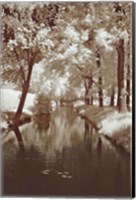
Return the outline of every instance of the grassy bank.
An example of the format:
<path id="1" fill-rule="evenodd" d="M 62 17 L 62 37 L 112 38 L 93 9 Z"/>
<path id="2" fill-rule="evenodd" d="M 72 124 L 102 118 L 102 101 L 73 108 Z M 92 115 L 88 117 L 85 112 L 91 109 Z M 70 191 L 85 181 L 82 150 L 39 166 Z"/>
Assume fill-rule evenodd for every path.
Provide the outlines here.
<path id="1" fill-rule="evenodd" d="M 122 113 L 118 113 L 118 111 L 113 107 L 103 107 L 89 106 L 83 105 L 76 108 L 76 113 L 77 111 L 78 115 L 85 119 L 87 119 L 97 130 L 99 134 L 102 134 L 109 138 L 109 139 L 117 145 L 123 148 L 125 151 L 130 152 L 131 136 L 132 119 L 132 115 L 130 112 Z"/>

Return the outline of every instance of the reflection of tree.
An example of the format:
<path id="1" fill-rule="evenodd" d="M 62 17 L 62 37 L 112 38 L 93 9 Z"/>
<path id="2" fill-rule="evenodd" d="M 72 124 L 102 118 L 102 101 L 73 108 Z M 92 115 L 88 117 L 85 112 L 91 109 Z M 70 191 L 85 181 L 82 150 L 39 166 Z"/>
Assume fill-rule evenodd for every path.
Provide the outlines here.
<path id="1" fill-rule="evenodd" d="M 100 136 L 98 134 L 96 129 L 95 131 L 95 129 L 89 122 L 85 121 L 84 124 L 85 128 L 84 133 L 84 141 L 87 146 L 88 151 L 89 149 L 90 155 L 93 151 L 98 152 L 99 156 L 102 152 L 102 148 L 103 142 Z"/>
<path id="2" fill-rule="evenodd" d="M 33 123 L 35 124 L 31 123 L 30 125 L 24 125 L 21 129 L 25 143 L 38 145 L 41 149 L 47 149 L 45 150 L 50 152 L 49 153 L 58 151 L 61 152 L 64 147 L 71 147 L 75 142 L 80 141 L 84 138 L 82 133 L 84 128 L 82 120 L 80 118 L 76 117 L 76 114 L 70 109 L 60 108 L 62 109 L 55 110 L 57 111 L 52 114 L 50 125 L 47 130 L 47 128 L 48 124 L 46 122 L 44 117 L 43 120 L 43 124 L 41 120 L 42 119 L 39 119 L 41 124 Z M 39 128 L 40 125 L 40 130 Z"/>
<path id="3" fill-rule="evenodd" d="M 34 116 L 33 121 L 40 133 L 42 130 L 47 131 L 50 125 L 50 120 L 51 120 L 49 115 L 47 114 L 42 114 L 44 115 L 40 115 Z"/>

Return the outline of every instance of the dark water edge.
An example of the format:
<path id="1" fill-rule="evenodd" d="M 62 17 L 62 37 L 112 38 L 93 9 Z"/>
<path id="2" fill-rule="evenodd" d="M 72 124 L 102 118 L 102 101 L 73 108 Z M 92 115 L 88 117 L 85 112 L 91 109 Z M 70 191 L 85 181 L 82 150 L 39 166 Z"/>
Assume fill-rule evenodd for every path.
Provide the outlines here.
<path id="1" fill-rule="evenodd" d="M 26 150 L 24 154 L 19 151 L 17 143 L 15 139 L 8 141 L 2 145 L 3 160 L 3 196 L 49 196 L 98 197 L 130 197 L 130 156 L 113 145 L 107 140 L 103 136 L 99 136 L 93 127 L 92 127 L 79 117 L 78 118 L 71 108 L 60 108 L 52 114 L 51 121 L 46 117 L 44 116 L 32 122 L 21 127 L 21 130 Z"/>

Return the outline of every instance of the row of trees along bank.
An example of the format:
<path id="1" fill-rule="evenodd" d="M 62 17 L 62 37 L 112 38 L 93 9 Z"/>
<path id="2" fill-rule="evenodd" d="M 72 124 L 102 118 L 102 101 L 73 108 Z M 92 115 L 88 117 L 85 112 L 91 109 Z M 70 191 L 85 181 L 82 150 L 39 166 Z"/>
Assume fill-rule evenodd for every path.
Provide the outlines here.
<path id="1" fill-rule="evenodd" d="M 99 106 L 104 106 L 104 100 L 103 91 L 107 91 L 107 94 L 111 96 L 110 106 L 115 106 L 114 100 L 117 94 L 117 106 L 119 111 L 122 112 L 130 109 L 130 98 L 131 92 L 130 88 L 131 68 L 131 21 L 132 3 L 125 2 L 119 3 L 104 2 L 89 3 L 75 3 L 71 2 L 67 3 L 47 3 L 33 2 L 29 3 L 25 2 L 23 3 L 2 3 L 2 52 L 2 81 L 15 82 L 22 91 L 22 93 L 17 110 L 10 126 L 14 130 L 19 142 L 22 144 L 22 141 L 18 127 L 18 123 L 20 119 L 28 91 L 34 87 L 32 80 L 32 74 L 36 64 L 44 59 L 45 63 L 43 77 L 45 84 L 48 78 L 47 73 L 49 73 L 53 80 L 57 76 L 62 77 L 67 75 L 67 81 L 66 88 L 72 88 L 73 92 L 82 86 L 84 87 L 85 95 L 85 103 L 93 105 L 94 95 L 97 92 L 99 99 Z"/>

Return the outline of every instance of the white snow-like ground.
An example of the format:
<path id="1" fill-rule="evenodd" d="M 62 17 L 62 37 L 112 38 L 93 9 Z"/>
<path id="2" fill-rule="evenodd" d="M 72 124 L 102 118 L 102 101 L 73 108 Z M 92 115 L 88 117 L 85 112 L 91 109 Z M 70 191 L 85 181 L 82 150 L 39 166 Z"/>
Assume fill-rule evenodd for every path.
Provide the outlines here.
<path id="1" fill-rule="evenodd" d="M 101 127 L 100 132 L 101 133 L 105 134 L 106 135 L 111 136 L 115 133 L 120 130 L 125 129 L 132 126 L 132 113 L 129 112 L 125 113 L 120 113 L 116 112 L 111 114 L 106 118 L 107 119 L 102 120 L 100 127 Z"/>
<path id="2" fill-rule="evenodd" d="M 21 93 L 22 92 L 11 89 L 1 89 L 0 92 L 0 110 L 3 111 L 15 111 L 17 109 L 19 102 L 21 94 Z M 30 115 L 30 112 L 28 111 L 30 107 L 34 105 L 35 94 L 28 93 L 26 99 L 26 101 L 24 107 L 23 112 L 29 112 Z"/>

